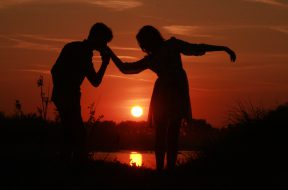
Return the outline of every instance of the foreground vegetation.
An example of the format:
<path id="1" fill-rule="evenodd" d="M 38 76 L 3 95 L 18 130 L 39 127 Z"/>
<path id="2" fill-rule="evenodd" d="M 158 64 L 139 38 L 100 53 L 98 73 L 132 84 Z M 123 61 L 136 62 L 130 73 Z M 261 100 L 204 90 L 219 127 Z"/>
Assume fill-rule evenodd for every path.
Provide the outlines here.
<path id="1" fill-rule="evenodd" d="M 7 187 L 18 189 L 22 188 L 53 189 L 57 188 L 68 189 L 89 189 L 93 188 L 108 189 L 114 188 L 131 189 L 212 189 L 227 189 L 268 188 L 279 189 L 281 185 L 287 187 L 286 180 L 288 170 L 287 157 L 288 112 L 288 104 L 283 104 L 273 110 L 253 109 L 248 110 L 240 106 L 233 114 L 230 124 L 225 128 L 217 130 L 206 127 L 183 130 L 182 136 L 190 138 L 199 134 L 203 140 L 193 142 L 198 143 L 195 147 L 202 150 L 203 154 L 198 160 L 193 160 L 179 167 L 172 173 L 166 172 L 160 173 L 153 170 L 128 166 L 117 162 L 113 163 L 107 163 L 103 161 L 88 161 L 82 164 L 64 163 L 57 158 L 57 149 L 61 140 L 58 135 L 58 123 L 44 120 L 36 114 L 7 116 L 0 114 L 0 130 L 1 152 L 0 157 L 1 179 Z M 99 128 L 91 128 L 99 134 L 107 133 L 106 138 L 113 127 L 104 128 L 108 121 L 95 123 Z M 123 128 L 123 134 L 135 133 L 131 128 Z M 117 149 L 126 143 L 114 141 Z M 137 128 L 139 134 L 147 128 Z M 93 147 L 99 148 L 94 141 Z"/>

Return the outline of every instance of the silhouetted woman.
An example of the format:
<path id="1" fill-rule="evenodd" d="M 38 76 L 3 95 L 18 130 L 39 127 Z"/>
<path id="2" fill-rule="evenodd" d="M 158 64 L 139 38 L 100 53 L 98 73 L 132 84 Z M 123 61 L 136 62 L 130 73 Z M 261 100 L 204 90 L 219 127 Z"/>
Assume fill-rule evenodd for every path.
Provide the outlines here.
<path id="1" fill-rule="evenodd" d="M 224 51 L 229 54 L 231 61 L 235 61 L 236 57 L 235 53 L 227 47 L 203 44 L 193 44 L 175 38 L 175 37 L 165 40 L 157 29 L 150 25 L 146 25 L 140 29 L 136 37 L 139 45 L 143 51 L 148 54 L 142 59 L 132 63 L 123 63 L 108 47 L 108 51 L 112 59 L 121 72 L 127 74 L 135 74 L 147 69 L 154 71 L 157 74 L 158 78 L 155 83 L 149 109 L 148 122 L 150 126 L 155 126 L 156 130 L 155 148 L 156 162 L 157 170 L 164 170 L 164 163 L 165 153 L 167 149 L 167 169 L 174 169 L 177 157 L 179 130 L 183 122 L 191 123 L 192 119 L 188 82 L 187 77 L 182 65 L 181 54 L 199 56 L 211 51 Z"/>

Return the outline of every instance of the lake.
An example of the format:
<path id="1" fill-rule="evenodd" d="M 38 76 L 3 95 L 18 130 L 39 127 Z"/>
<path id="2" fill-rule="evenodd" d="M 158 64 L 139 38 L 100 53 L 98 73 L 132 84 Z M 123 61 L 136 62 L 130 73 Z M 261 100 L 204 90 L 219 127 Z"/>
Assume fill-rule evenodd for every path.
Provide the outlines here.
<path id="1" fill-rule="evenodd" d="M 141 151 L 125 150 L 121 150 L 123 151 L 111 152 L 91 152 L 90 155 L 93 160 L 103 160 L 109 162 L 118 161 L 118 162 L 132 166 L 144 167 L 146 168 L 155 169 L 156 167 L 155 156 L 153 151 Z M 196 151 L 180 151 L 178 152 L 177 161 L 177 165 L 183 164 L 192 159 L 197 159 L 200 152 Z"/>

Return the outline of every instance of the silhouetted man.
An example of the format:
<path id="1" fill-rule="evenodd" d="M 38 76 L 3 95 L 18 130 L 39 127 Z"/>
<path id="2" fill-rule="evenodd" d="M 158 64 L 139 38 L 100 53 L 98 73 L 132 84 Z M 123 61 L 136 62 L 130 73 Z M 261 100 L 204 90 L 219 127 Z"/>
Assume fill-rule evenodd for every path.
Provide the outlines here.
<path id="1" fill-rule="evenodd" d="M 85 77 L 94 87 L 98 87 L 100 84 L 110 59 L 109 56 L 105 55 L 102 50 L 106 47 L 108 42 L 112 41 L 113 35 L 111 29 L 102 23 L 97 23 L 92 26 L 88 38 L 83 41 L 79 41 L 71 42 L 65 45 L 51 71 L 53 82 L 53 87 L 52 100 L 59 112 L 62 124 L 62 133 L 61 137 L 64 142 L 61 153 L 62 158 L 69 162 L 72 159 L 76 161 L 80 161 L 85 158 L 85 138 L 86 132 L 83 123 L 81 112 L 80 100 L 81 94 L 80 87 Z M 95 71 L 92 60 L 93 50 L 99 51 L 102 59 L 102 64 L 98 72 Z"/>

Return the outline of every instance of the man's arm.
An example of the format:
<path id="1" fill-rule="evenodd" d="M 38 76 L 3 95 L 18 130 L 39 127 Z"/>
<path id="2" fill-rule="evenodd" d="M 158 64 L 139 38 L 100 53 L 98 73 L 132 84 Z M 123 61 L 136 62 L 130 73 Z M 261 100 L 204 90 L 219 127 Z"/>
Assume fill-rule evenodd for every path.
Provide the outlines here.
<path id="1" fill-rule="evenodd" d="M 105 72 L 110 60 L 110 57 L 108 55 L 101 52 L 100 53 L 102 61 L 102 64 L 97 74 L 94 68 L 92 63 L 91 62 L 92 67 L 90 67 L 87 74 L 87 78 L 91 84 L 95 87 L 98 87 L 101 83 Z"/>

